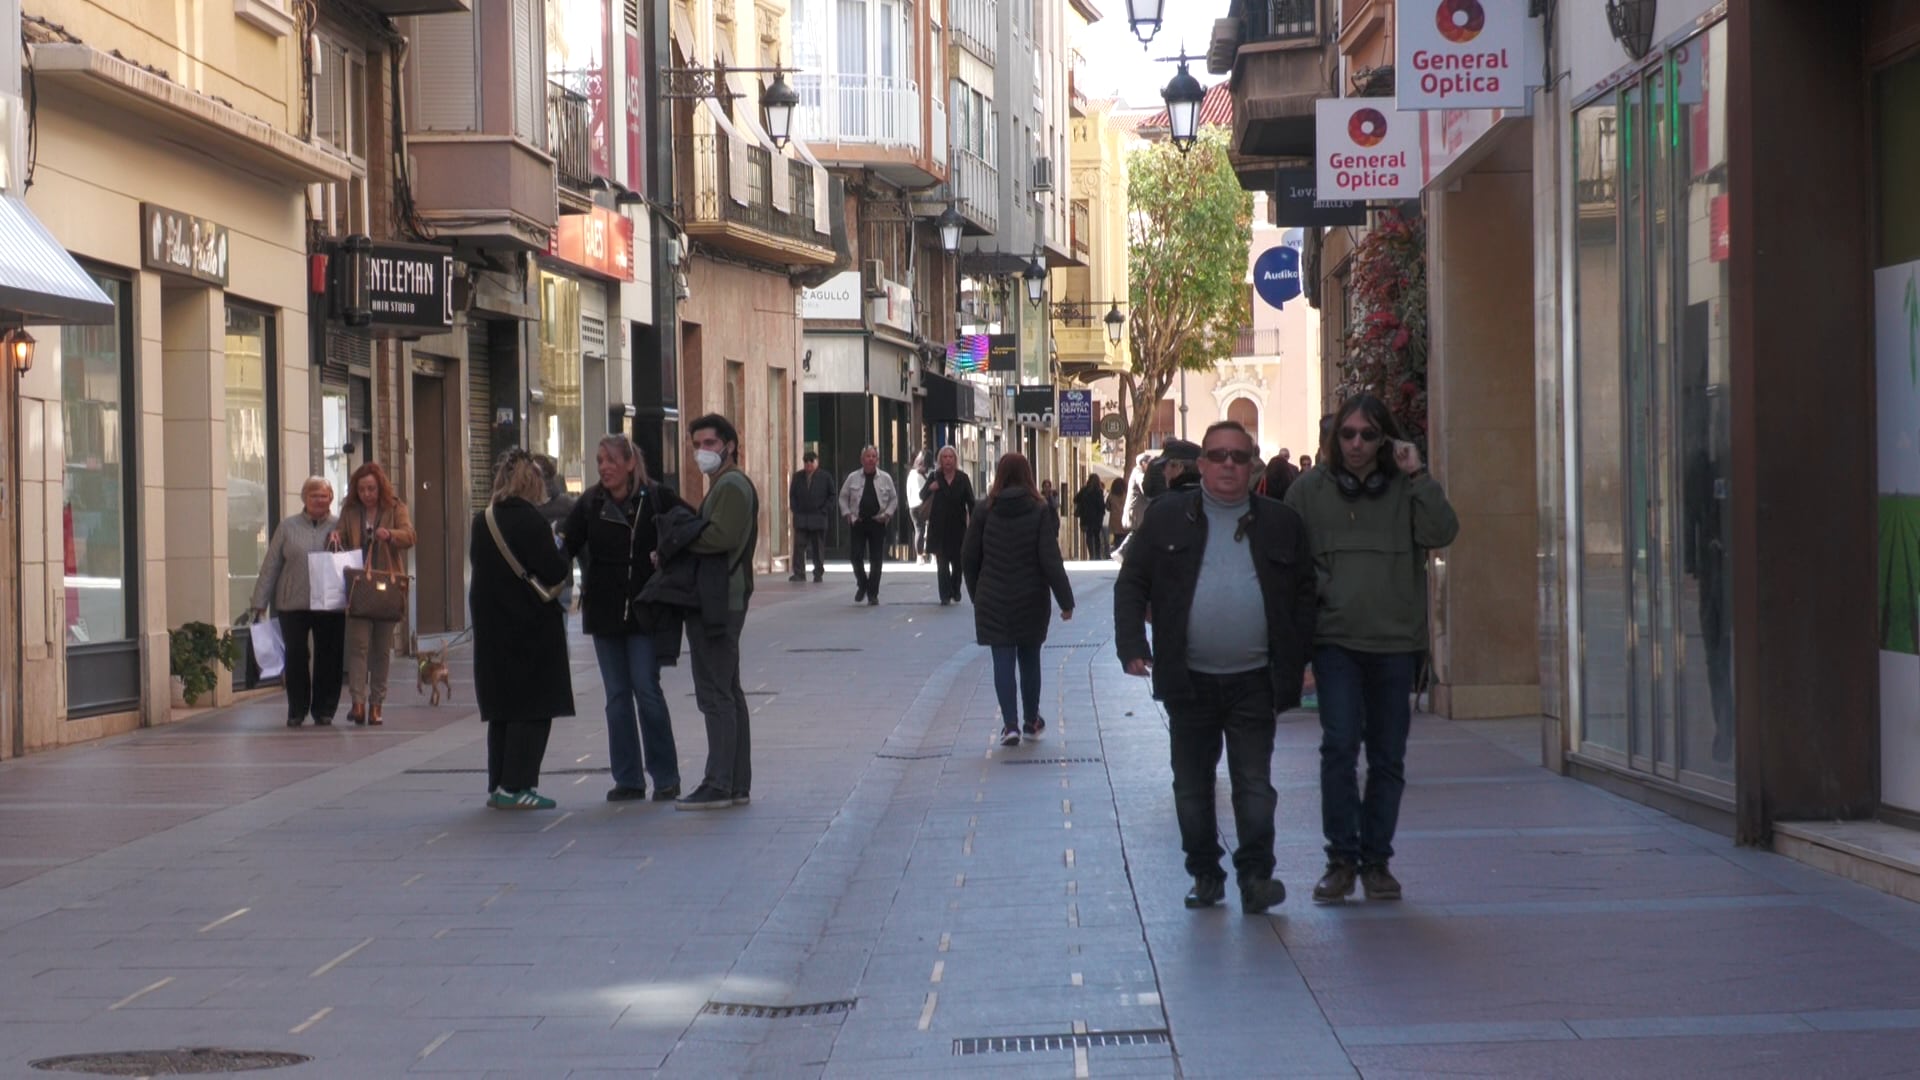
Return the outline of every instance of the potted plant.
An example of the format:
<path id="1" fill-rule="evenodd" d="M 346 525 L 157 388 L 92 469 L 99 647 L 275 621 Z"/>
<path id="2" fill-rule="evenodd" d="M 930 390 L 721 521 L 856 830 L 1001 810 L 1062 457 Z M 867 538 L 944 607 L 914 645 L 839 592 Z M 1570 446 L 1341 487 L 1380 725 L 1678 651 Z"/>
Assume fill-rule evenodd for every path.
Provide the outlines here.
<path id="1" fill-rule="evenodd" d="M 216 662 L 231 672 L 240 655 L 239 644 L 232 631 L 220 631 L 207 622 L 188 622 L 170 633 L 170 674 L 181 680 L 184 702 L 190 706 L 195 705 L 200 696 L 213 690 L 217 684 Z"/>

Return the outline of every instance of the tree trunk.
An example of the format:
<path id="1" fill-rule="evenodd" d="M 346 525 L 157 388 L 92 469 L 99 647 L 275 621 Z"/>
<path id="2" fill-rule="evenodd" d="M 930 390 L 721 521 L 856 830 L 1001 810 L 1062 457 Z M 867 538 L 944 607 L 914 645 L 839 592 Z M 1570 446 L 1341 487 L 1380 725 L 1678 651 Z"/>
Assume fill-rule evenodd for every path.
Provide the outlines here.
<path id="1" fill-rule="evenodd" d="M 1157 371 L 1149 364 L 1146 373 L 1128 373 L 1121 375 L 1122 392 L 1119 403 L 1122 417 L 1127 426 L 1125 467 L 1130 470 L 1137 455 L 1149 447 L 1151 427 L 1160 402 L 1171 384 L 1175 373 Z"/>

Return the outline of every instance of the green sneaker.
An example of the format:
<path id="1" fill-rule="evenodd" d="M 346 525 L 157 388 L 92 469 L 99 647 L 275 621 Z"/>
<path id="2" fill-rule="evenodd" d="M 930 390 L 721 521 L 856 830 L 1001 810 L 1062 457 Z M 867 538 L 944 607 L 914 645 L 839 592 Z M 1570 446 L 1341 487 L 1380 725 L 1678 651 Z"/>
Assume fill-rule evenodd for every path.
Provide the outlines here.
<path id="1" fill-rule="evenodd" d="M 502 791 L 496 793 L 489 798 L 488 806 L 495 809 L 506 810 L 548 810 L 556 808 L 557 804 L 553 799 L 541 795 L 535 790 L 529 789 L 518 793 Z"/>

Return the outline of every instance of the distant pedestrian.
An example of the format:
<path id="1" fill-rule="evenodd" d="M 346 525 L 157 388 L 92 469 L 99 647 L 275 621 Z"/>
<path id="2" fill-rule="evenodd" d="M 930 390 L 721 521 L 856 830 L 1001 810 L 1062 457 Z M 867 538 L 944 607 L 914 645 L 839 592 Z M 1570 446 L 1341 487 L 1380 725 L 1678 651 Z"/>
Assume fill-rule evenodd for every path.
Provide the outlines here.
<path id="1" fill-rule="evenodd" d="M 337 535 L 344 550 L 361 550 L 366 570 L 406 573 L 404 552 L 414 547 L 417 537 L 405 503 L 399 499 L 381 465 L 369 460 L 354 471 L 349 482 L 350 497 L 343 503 Z M 403 620 L 364 618 L 349 611 L 345 621 L 347 687 L 352 701 L 349 718 L 356 724 L 382 726 L 394 635 Z"/>
<path id="2" fill-rule="evenodd" d="M 283 684 L 288 703 L 287 727 L 299 727 L 310 714 L 317 726 L 330 726 L 337 711 L 343 679 L 344 611 L 312 611 L 308 558 L 310 554 L 339 549 L 336 519 L 331 512 L 335 494 L 329 480 L 313 475 L 301 487 L 302 511 L 283 520 L 274 531 L 250 602 L 256 621 L 267 617 L 270 604 L 283 638 L 285 657 Z"/>
<path id="3" fill-rule="evenodd" d="M 1413 682 L 1427 643 L 1427 552 L 1450 545 L 1458 535 L 1459 522 L 1440 485 L 1430 477 L 1415 444 L 1404 441 L 1386 405 L 1368 394 L 1348 399 L 1334 416 L 1320 454 L 1324 466 L 1297 479 L 1285 499 L 1306 521 L 1320 586 L 1318 621 L 1312 661 L 1319 701 L 1322 815 L 1328 865 L 1312 896 L 1317 903 L 1339 902 L 1352 893 L 1357 876 L 1368 899 L 1400 899 L 1403 887 L 1388 869 L 1403 790 Z M 1368 767 L 1364 799 L 1356 777 L 1357 759 L 1364 743 Z"/>
<path id="4" fill-rule="evenodd" d="M 1150 450 L 1136 454 L 1133 468 L 1127 477 L 1122 516 L 1126 536 L 1113 552 L 1111 557 L 1118 559 L 1122 558 L 1132 535 L 1139 528 L 1144 516 L 1148 500 L 1149 475 L 1152 471 L 1156 455 Z"/>
<path id="5" fill-rule="evenodd" d="M 898 495 L 892 476 L 878 467 L 877 447 L 867 446 L 861 451 L 861 467 L 847 476 L 839 494 L 839 508 L 851 531 L 851 561 L 857 587 L 856 603 L 863 601 L 877 607 L 882 567 L 886 555 L 888 526 L 898 506 Z"/>
<path id="6" fill-rule="evenodd" d="M 1211 907 L 1226 894 L 1215 808 L 1215 776 L 1224 740 L 1238 843 L 1232 857 L 1245 912 L 1261 913 L 1285 900 L 1285 886 L 1273 877 L 1276 794 L 1270 778 L 1277 714 L 1298 704 L 1307 652 L 1313 636 L 1315 583 L 1306 531 L 1297 514 L 1281 503 L 1249 496 L 1245 487 L 1256 447 L 1251 436 L 1235 421 L 1212 424 L 1203 437 L 1199 487 L 1175 487 L 1153 503 L 1128 550 L 1114 588 L 1116 650 L 1128 674 L 1151 677 L 1154 692 L 1169 714 L 1174 800 L 1188 872 L 1195 881 L 1184 903 L 1190 908 Z M 1145 630 L 1149 611 L 1154 622 L 1151 643 Z"/>
<path id="7" fill-rule="evenodd" d="M 1040 490 L 1041 497 L 1048 508 L 1058 514 L 1059 506 L 1058 496 L 1051 479 L 1041 481 Z"/>
<path id="8" fill-rule="evenodd" d="M 1084 485 L 1074 496 L 1074 511 L 1084 544 L 1086 559 L 1102 559 L 1107 556 L 1103 541 L 1105 521 L 1107 514 L 1107 501 L 1105 489 L 1098 477 L 1090 473 Z"/>
<path id="9" fill-rule="evenodd" d="M 823 580 L 822 554 L 826 532 L 836 497 L 836 489 L 831 477 L 819 469 L 817 453 L 809 450 L 803 456 L 803 467 L 793 475 L 789 488 L 789 501 L 795 537 L 794 552 L 789 582 L 805 581 L 805 562 L 810 553 L 813 569 L 813 581 L 817 583 Z"/>
<path id="10" fill-rule="evenodd" d="M 545 499 L 535 503 L 544 520 L 548 522 L 557 540 L 563 524 L 574 506 L 575 500 L 568 491 L 554 459 L 546 454 L 533 454 L 532 459 L 541 473 L 545 487 Z M 564 613 L 574 609 L 574 590 L 571 568 L 559 600 Z"/>
<path id="11" fill-rule="evenodd" d="M 758 496 L 753 484 L 738 464 L 739 434 L 731 421 L 718 414 L 709 414 L 693 420 L 688 427 L 698 469 L 708 477 L 708 489 L 698 512 L 704 526 L 687 550 L 705 560 L 704 570 L 718 571 L 724 583 L 726 616 L 723 621 L 709 621 L 702 607 L 690 608 L 685 623 L 696 698 L 706 723 L 709 756 L 700 788 L 676 802 L 676 810 L 710 810 L 750 804 L 751 770 L 750 714 L 740 675 L 740 642 L 753 589 L 753 560 L 757 542 Z"/>
<path id="12" fill-rule="evenodd" d="M 1149 505 L 1170 492 L 1198 487 L 1203 480 L 1198 465 L 1203 451 L 1200 445 L 1184 439 L 1169 439 L 1163 444 L 1160 456 L 1153 461 L 1147 484 Z M 1157 485 L 1150 482 L 1156 479 L 1161 482 Z"/>
<path id="13" fill-rule="evenodd" d="M 1126 481 L 1124 477 L 1115 477 L 1107 489 L 1108 528 L 1107 549 L 1110 555 L 1116 555 L 1128 532 L 1124 516 L 1124 507 L 1126 495 Z"/>
<path id="14" fill-rule="evenodd" d="M 1041 687 L 1040 654 L 1051 619 L 1049 597 L 1057 601 L 1063 620 L 1071 620 L 1075 603 L 1059 547 L 1059 515 L 1034 492 L 1031 466 L 1023 455 L 1011 452 L 1001 458 L 985 503 L 970 525 L 963 548 L 962 561 L 967 590 L 974 603 L 977 642 L 991 649 L 996 687 L 1003 722 L 1000 744 L 1017 747 L 1023 735 L 1036 739 L 1047 725 L 1039 713 Z M 1016 712 L 1016 664 L 1018 668 L 1020 712 Z"/>
<path id="15" fill-rule="evenodd" d="M 554 809 L 555 801 L 537 792 L 540 773 L 554 718 L 574 715 L 570 665 L 565 634 L 565 615 L 557 598 L 570 574 L 569 566 L 538 506 L 549 496 L 540 468 L 523 449 L 507 450 L 496 469 L 490 504 L 471 521 L 469 608 L 472 616 L 475 688 L 482 720 L 488 724 L 489 807 L 506 810 Z"/>
<path id="16" fill-rule="evenodd" d="M 1298 469 L 1300 473 L 1305 473 L 1313 467 L 1313 459 L 1311 455 L 1303 454 L 1300 459 Z"/>
<path id="17" fill-rule="evenodd" d="M 961 601 L 962 578 L 959 563 L 976 502 L 972 482 L 966 473 L 959 470 L 956 450 L 949 445 L 938 452 L 936 469 L 929 477 L 922 495 L 923 504 L 928 507 L 928 542 L 935 556 L 939 597 L 942 606 Z"/>
<path id="18" fill-rule="evenodd" d="M 932 455 L 930 451 L 922 450 L 914 456 L 913 463 L 905 479 L 905 504 L 907 508 L 907 527 L 909 546 L 909 560 L 917 564 L 928 556 L 926 545 L 927 521 L 926 508 L 921 498 L 928 474 L 932 468 Z"/>
<path id="19" fill-rule="evenodd" d="M 675 623 L 670 641 L 655 640 L 664 634 L 650 606 L 637 599 L 654 571 L 653 554 L 659 542 L 655 519 L 682 502 L 671 488 L 650 478 L 641 452 L 623 432 L 603 436 L 596 451 L 597 482 L 574 503 L 561 529 L 566 558 L 579 561 L 584 572 L 582 628 L 592 639 L 606 695 L 605 712 L 613 787 L 606 794 L 607 801 L 643 800 L 648 795 L 643 774 L 653 780 L 653 801 L 668 802 L 681 795 L 677 753 L 669 707 L 659 680 L 662 658 L 679 654 L 679 626 Z"/>
<path id="20" fill-rule="evenodd" d="M 1284 500 L 1286 492 L 1299 475 L 1299 471 L 1291 464 L 1289 452 L 1283 447 L 1268 464 L 1257 493 L 1276 500 Z"/>

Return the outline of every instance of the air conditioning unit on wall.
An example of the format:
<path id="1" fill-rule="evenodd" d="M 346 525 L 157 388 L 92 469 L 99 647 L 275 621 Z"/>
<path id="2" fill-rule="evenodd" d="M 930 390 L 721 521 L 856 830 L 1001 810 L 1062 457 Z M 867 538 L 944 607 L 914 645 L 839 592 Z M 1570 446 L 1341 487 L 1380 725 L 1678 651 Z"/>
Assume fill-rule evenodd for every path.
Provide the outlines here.
<path id="1" fill-rule="evenodd" d="M 865 294 L 869 297 L 877 297 L 885 295 L 884 278 L 884 263 L 878 259 L 868 259 L 863 261 L 862 283 Z"/>
<path id="2" fill-rule="evenodd" d="M 1034 160 L 1032 187 L 1036 193 L 1053 191 L 1054 183 L 1053 160 L 1049 157 L 1040 157 Z"/>

